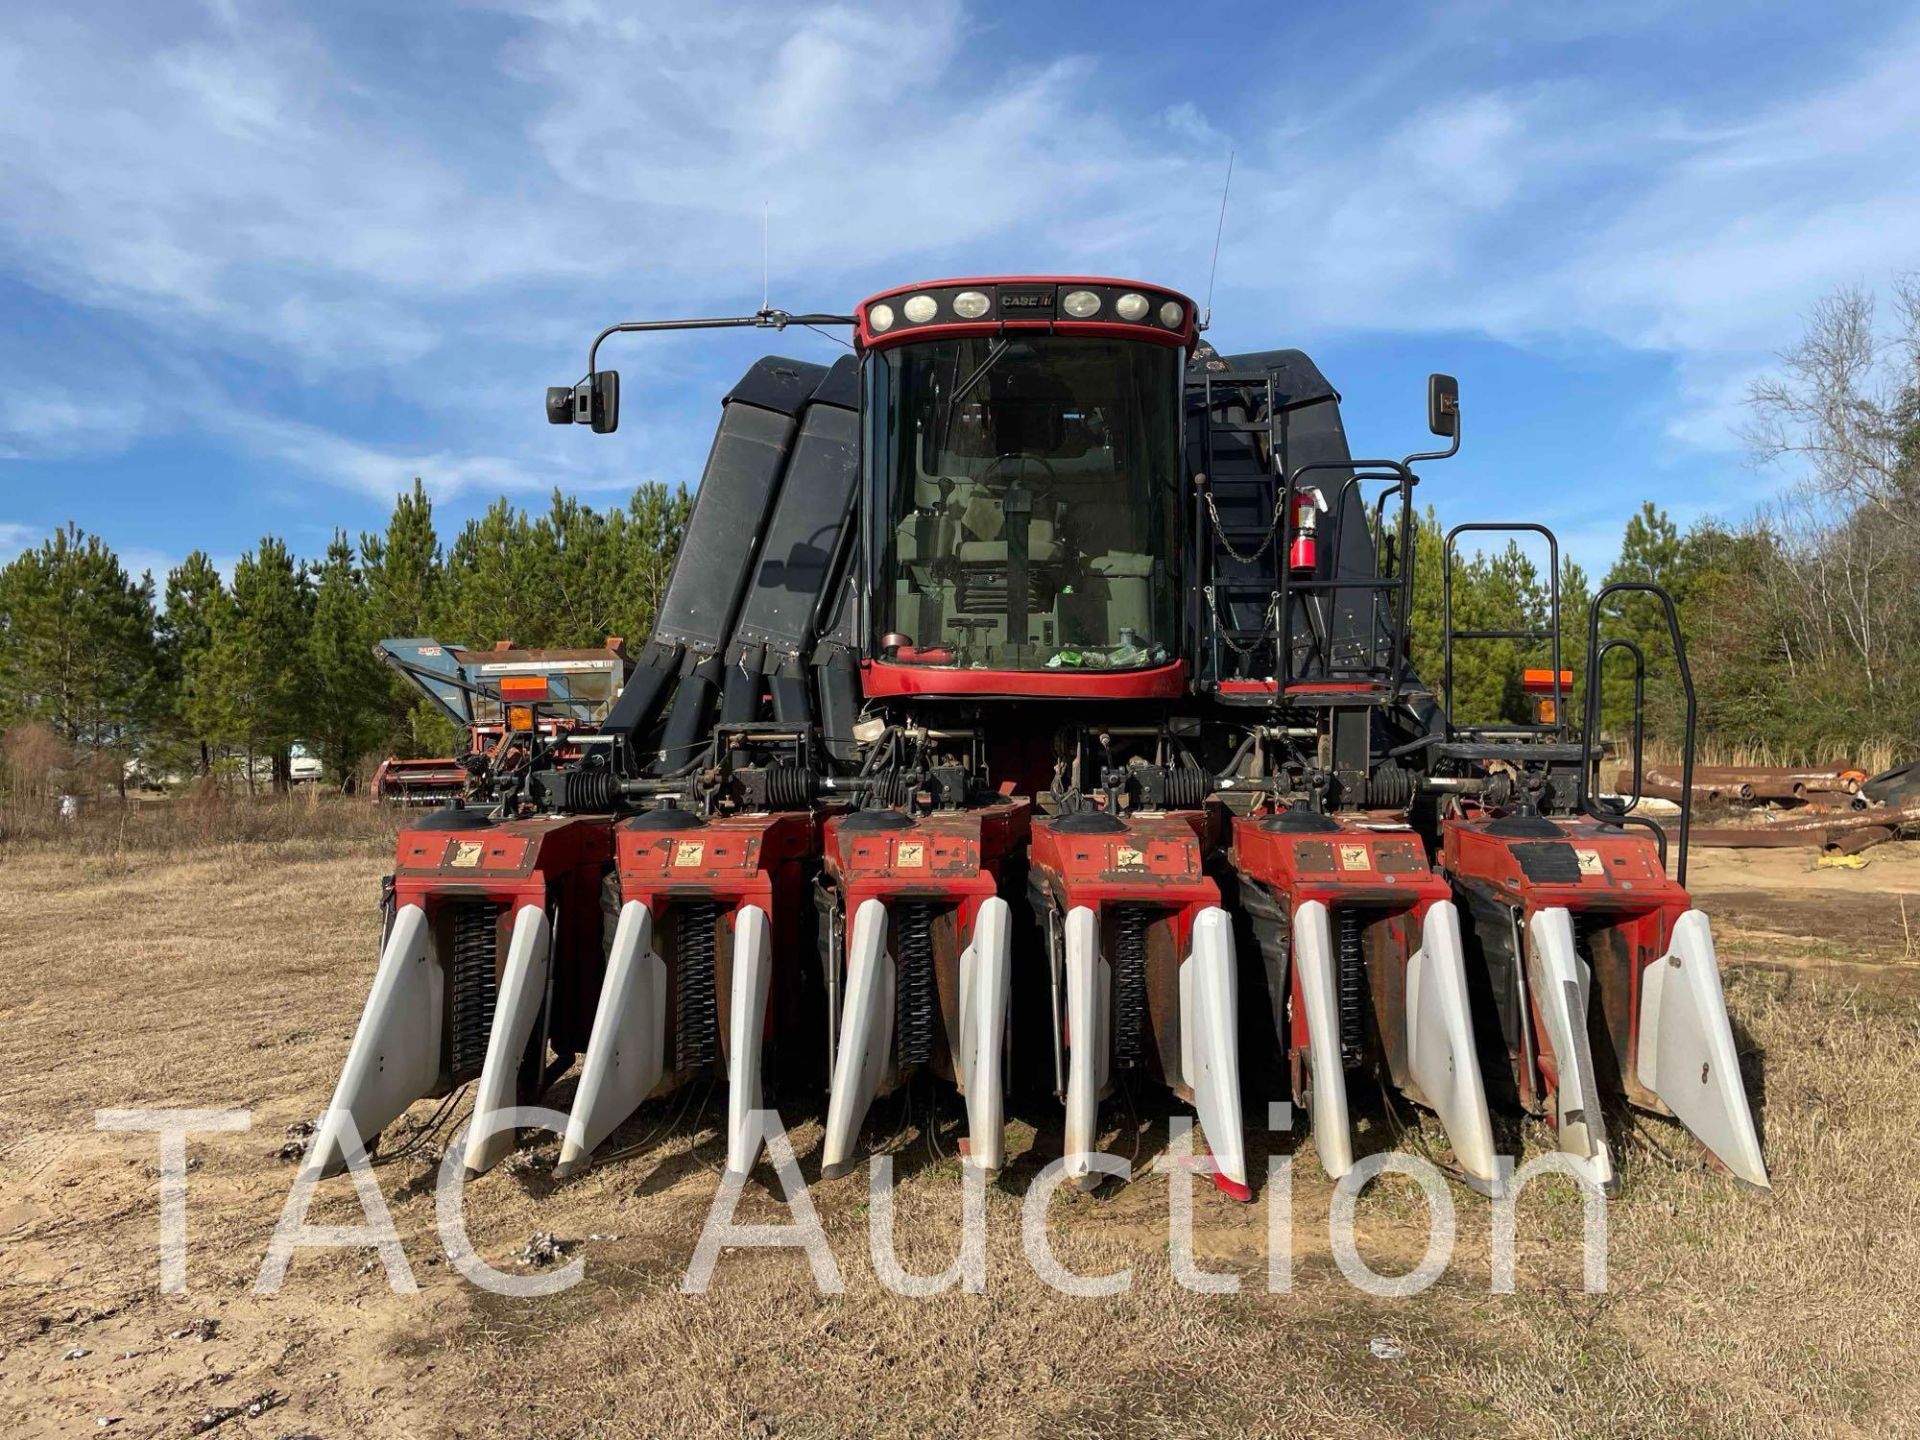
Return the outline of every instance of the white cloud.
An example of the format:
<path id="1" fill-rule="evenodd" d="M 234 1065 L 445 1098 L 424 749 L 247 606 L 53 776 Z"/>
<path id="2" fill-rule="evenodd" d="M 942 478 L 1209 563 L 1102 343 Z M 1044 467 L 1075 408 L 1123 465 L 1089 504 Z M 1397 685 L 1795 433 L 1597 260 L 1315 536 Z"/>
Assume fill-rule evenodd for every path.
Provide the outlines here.
<path id="1" fill-rule="evenodd" d="M 1677 446 L 1725 446 L 1741 386 L 1822 290 L 1910 265 L 1920 214 L 1910 157 L 1920 149 L 1920 28 L 1884 35 L 1841 77 L 1703 97 L 1644 73 L 1526 63 L 1622 33 L 1644 47 L 1665 23 L 1641 0 L 1587 7 L 1575 23 L 1507 5 L 1469 4 L 1382 41 L 1346 18 L 1302 17 L 1290 44 L 1329 63 L 1291 68 L 1277 85 L 1122 110 L 1106 61 L 1061 48 L 1008 45 L 1025 31 L 955 4 L 707 7 L 501 0 L 445 21 L 424 20 L 375 57 L 328 34 L 328 14 L 134 7 L 116 13 L 22 11 L 0 43 L 0 271 L 146 336 L 142 373 L 78 401 L 34 381 L 0 391 L 0 456 L 40 457 L 112 450 L 159 429 L 194 427 L 362 496 L 384 500 L 421 472 L 441 493 L 622 486 L 653 472 L 690 477 L 711 369 L 682 346 L 649 342 L 639 452 L 546 442 L 528 425 L 541 385 L 572 378 L 586 335 L 613 315 L 747 307 L 759 302 L 762 205 L 771 209 L 775 300 L 828 307 L 924 271 L 1086 267 L 1203 288 L 1226 146 L 1239 150 L 1221 261 L 1220 339 L 1261 345 L 1350 331 L 1483 333 L 1528 345 L 1600 341 L 1674 356 L 1679 388 L 1658 424 Z M 287 394 L 379 409 L 378 439 L 316 404 L 282 407 Z"/>
<path id="2" fill-rule="evenodd" d="M 11 559 L 41 538 L 38 527 L 16 522 L 0 522 L 0 557 Z"/>
<path id="3" fill-rule="evenodd" d="M 12 378 L 0 387 L 0 460 L 62 458 L 77 454 L 116 450 L 144 428 L 148 415 L 147 407 L 137 396 L 95 390 L 84 384 L 56 387 L 44 383 Z"/>

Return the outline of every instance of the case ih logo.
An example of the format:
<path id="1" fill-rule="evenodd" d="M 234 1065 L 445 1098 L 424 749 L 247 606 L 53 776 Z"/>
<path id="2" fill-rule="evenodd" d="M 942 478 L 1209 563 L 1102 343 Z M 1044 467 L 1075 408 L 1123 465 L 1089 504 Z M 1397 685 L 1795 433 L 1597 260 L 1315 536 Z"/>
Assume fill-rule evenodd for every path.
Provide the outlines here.
<path id="1" fill-rule="evenodd" d="M 1055 305 L 1055 290 L 1050 288 L 1017 290 L 1003 289 L 999 292 L 999 302 L 1002 312 L 1051 312 Z"/>

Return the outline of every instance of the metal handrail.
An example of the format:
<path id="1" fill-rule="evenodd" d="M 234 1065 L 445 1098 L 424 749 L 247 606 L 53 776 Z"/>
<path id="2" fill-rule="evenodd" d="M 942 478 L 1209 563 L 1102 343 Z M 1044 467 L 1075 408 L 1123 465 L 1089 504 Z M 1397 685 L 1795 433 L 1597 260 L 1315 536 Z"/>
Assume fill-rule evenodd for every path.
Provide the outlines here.
<path id="1" fill-rule="evenodd" d="M 1453 645 L 1454 639 L 1493 640 L 1550 641 L 1555 723 L 1550 732 L 1566 738 L 1566 731 L 1560 643 L 1561 627 L 1560 566 L 1558 538 L 1550 528 L 1536 522 L 1469 522 L 1454 527 L 1445 534 L 1443 545 L 1443 566 L 1442 623 L 1444 712 L 1448 736 L 1462 730 L 1472 734 L 1488 727 L 1458 727 L 1454 720 Z M 1455 631 L 1452 621 L 1452 578 L 1456 538 L 1464 533 L 1538 534 L 1547 541 L 1549 564 L 1550 629 L 1546 631 Z"/>
<path id="2" fill-rule="evenodd" d="M 1606 657 L 1615 650 L 1625 650 L 1633 659 L 1634 724 L 1632 731 L 1633 786 L 1629 797 L 1621 808 L 1622 815 L 1635 811 L 1643 797 L 1644 777 L 1644 727 L 1642 723 L 1644 704 L 1646 665 L 1644 653 L 1636 642 L 1627 637 L 1616 637 L 1600 645 L 1587 679 L 1590 688 L 1603 691 Z"/>
<path id="3" fill-rule="evenodd" d="M 1639 593 L 1653 595 L 1662 605 L 1685 702 L 1678 855 L 1673 874 L 1680 885 L 1685 886 L 1691 829 L 1696 715 L 1696 698 L 1675 603 L 1666 588 L 1649 581 L 1619 581 L 1606 585 L 1594 596 L 1588 615 L 1588 673 L 1583 733 L 1579 799 L 1581 812 L 1609 824 L 1639 824 L 1655 831 L 1661 867 L 1666 868 L 1667 848 L 1664 829 L 1647 819 L 1605 806 L 1593 792 L 1598 763 L 1595 748 L 1601 721 L 1602 688 L 1596 663 L 1609 650 L 1625 646 L 1636 658 L 1637 674 L 1633 720 L 1637 793 L 1643 723 L 1645 655 L 1630 640 L 1612 639 L 1602 648 L 1598 637 L 1603 601 L 1616 594 Z"/>
<path id="4" fill-rule="evenodd" d="M 1397 492 L 1401 498 L 1401 529 L 1406 533 L 1412 525 L 1413 490 L 1419 479 L 1403 462 L 1383 459 L 1352 459 L 1312 462 L 1295 468 L 1286 477 L 1280 504 L 1285 526 L 1291 527 L 1301 477 L 1322 470 L 1348 470 L 1330 512 L 1329 551 L 1333 573 L 1326 578 L 1295 580 L 1289 565 L 1281 566 L 1278 605 L 1282 645 L 1291 638 L 1291 598 L 1294 593 L 1327 593 L 1328 679 L 1351 675 L 1352 671 L 1335 671 L 1332 662 L 1332 614 L 1342 590 L 1378 591 L 1398 589 L 1399 601 L 1388 640 L 1386 664 L 1364 666 L 1361 673 L 1370 679 L 1375 671 L 1385 672 L 1389 685 L 1388 704 L 1397 703 L 1404 678 L 1404 668 L 1395 658 L 1403 648 L 1410 616 L 1413 569 L 1412 563 L 1399 564 L 1394 577 L 1344 578 L 1338 575 L 1348 494 L 1369 480 L 1390 482 L 1380 496 L 1382 512 L 1385 498 Z M 1290 679 L 1291 647 L 1285 644 L 1286 660 L 1280 667 L 1282 684 Z M 1376 651 L 1377 628 L 1367 650 L 1370 661 Z M 1370 625 L 1377 623 L 1377 613 L 1369 617 Z"/>
<path id="5" fill-rule="evenodd" d="M 1295 594 L 1326 596 L 1324 627 L 1329 647 L 1327 678 L 1383 678 L 1389 686 L 1389 703 L 1397 702 L 1405 678 L 1401 656 L 1411 618 L 1414 559 L 1411 545 L 1402 546 L 1392 577 L 1341 577 L 1339 567 L 1348 496 L 1369 480 L 1389 482 L 1373 503 L 1378 519 L 1371 532 L 1376 558 L 1380 553 L 1380 531 L 1388 498 L 1399 495 L 1401 533 L 1412 534 L 1413 488 L 1419 481 L 1403 460 L 1350 459 L 1313 462 L 1278 474 L 1278 492 L 1256 560 L 1276 549 L 1277 588 L 1270 592 L 1265 613 L 1273 635 L 1276 696 L 1282 695 L 1292 677 L 1291 602 Z M 1275 428 L 1280 414 L 1325 398 L 1283 405 L 1278 401 L 1272 374 L 1219 376 L 1209 372 L 1201 377 L 1202 465 L 1192 528 L 1196 583 L 1191 590 L 1189 611 L 1197 637 L 1205 622 L 1214 678 L 1221 674 L 1223 634 L 1216 593 L 1219 585 L 1216 548 L 1208 537 L 1224 529 L 1211 496 L 1217 433 L 1268 434 L 1273 440 L 1271 460 L 1278 467 L 1281 453 Z M 1294 526 L 1294 509 L 1303 476 L 1329 470 L 1345 471 L 1326 536 L 1333 571 L 1326 578 L 1294 579 L 1284 551 Z M 1370 634 L 1365 665 L 1335 667 L 1331 650 L 1333 617 L 1342 591 L 1397 592 L 1384 659 L 1379 655 L 1378 606 L 1368 617 Z M 1215 426 L 1216 381 L 1222 389 L 1265 390 L 1265 422 L 1223 430 Z"/>

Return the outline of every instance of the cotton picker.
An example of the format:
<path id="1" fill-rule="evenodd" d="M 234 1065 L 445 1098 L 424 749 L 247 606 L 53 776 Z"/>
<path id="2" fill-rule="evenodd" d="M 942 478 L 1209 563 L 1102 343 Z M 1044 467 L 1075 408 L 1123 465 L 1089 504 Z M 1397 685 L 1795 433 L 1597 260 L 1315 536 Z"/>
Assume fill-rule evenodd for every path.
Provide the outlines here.
<path id="1" fill-rule="evenodd" d="M 1705 918 L 1686 897 L 1687 816 L 1673 841 L 1598 786 L 1598 707 L 1572 725 L 1557 620 L 1518 641 L 1552 648 L 1534 724 L 1464 726 L 1453 719 L 1450 676 L 1416 676 L 1408 659 L 1417 471 L 1459 449 L 1458 387 L 1432 376 L 1427 419 L 1442 448 L 1401 459 L 1353 458 L 1335 390 L 1301 351 L 1215 354 L 1186 296 L 1132 281 L 1044 276 L 943 281 L 883 291 L 844 315 L 786 314 L 612 325 L 593 342 L 584 380 L 548 392 L 548 419 L 616 430 L 620 379 L 598 361 L 608 338 L 656 330 L 848 325 L 854 350 L 831 367 L 769 356 L 731 387 L 655 627 L 606 719 L 507 775 L 482 777 L 483 800 L 426 814 L 400 836 L 386 948 L 333 1105 L 369 1138 L 416 1102 L 477 1078 L 480 1116 L 540 1095 L 579 1058 L 561 1168 L 576 1171 L 644 1100 L 697 1078 L 728 1083 L 728 1169 L 754 1164 L 749 1117 L 771 1086 L 826 1113 L 820 1165 L 831 1176 L 861 1163 L 863 1124 L 880 1098 L 908 1084 L 958 1092 L 968 1164 L 1002 1166 L 1009 1093 L 1055 1095 L 1069 1174 L 1092 1182 L 1106 1097 L 1165 1089 L 1195 1112 L 1222 1192 L 1250 1194 L 1244 1113 L 1289 1085 L 1329 1175 L 1355 1164 L 1354 1112 L 1367 1080 L 1437 1116 L 1463 1180 L 1486 1191 L 1499 1183 L 1489 1102 L 1538 1114 L 1605 1185 L 1618 1162 L 1607 1119 L 1627 1106 L 1675 1117 L 1740 1181 L 1767 1185 Z M 1595 604 L 1586 674 L 1623 648 L 1601 638 Z M 1455 627 L 1448 605 L 1444 651 L 1491 635 Z M 469 1157 L 482 1169 L 513 1143 L 501 1134 Z M 316 1154 L 341 1161 L 333 1126 Z"/>

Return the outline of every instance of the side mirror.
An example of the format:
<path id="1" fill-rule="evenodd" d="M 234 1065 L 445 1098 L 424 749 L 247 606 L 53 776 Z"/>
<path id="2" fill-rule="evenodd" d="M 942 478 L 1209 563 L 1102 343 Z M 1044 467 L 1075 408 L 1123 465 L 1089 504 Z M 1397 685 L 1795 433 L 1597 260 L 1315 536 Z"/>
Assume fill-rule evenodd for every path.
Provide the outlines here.
<path id="1" fill-rule="evenodd" d="M 572 387 L 549 387 L 546 392 L 546 413 L 550 424 L 576 423 L 589 424 L 596 433 L 612 433 L 617 429 L 619 404 L 619 377 L 616 371 L 593 372 L 588 380 Z"/>
<path id="2" fill-rule="evenodd" d="M 617 429 L 619 406 L 619 376 L 617 371 L 593 372 L 588 385 L 588 413 L 584 417 L 596 434 L 612 433 Z"/>
<path id="3" fill-rule="evenodd" d="M 1429 429 L 1434 435 L 1451 438 L 1457 436 L 1459 428 L 1459 400 L 1457 379 L 1449 375 L 1434 373 L 1429 376 L 1428 395 Z"/>

